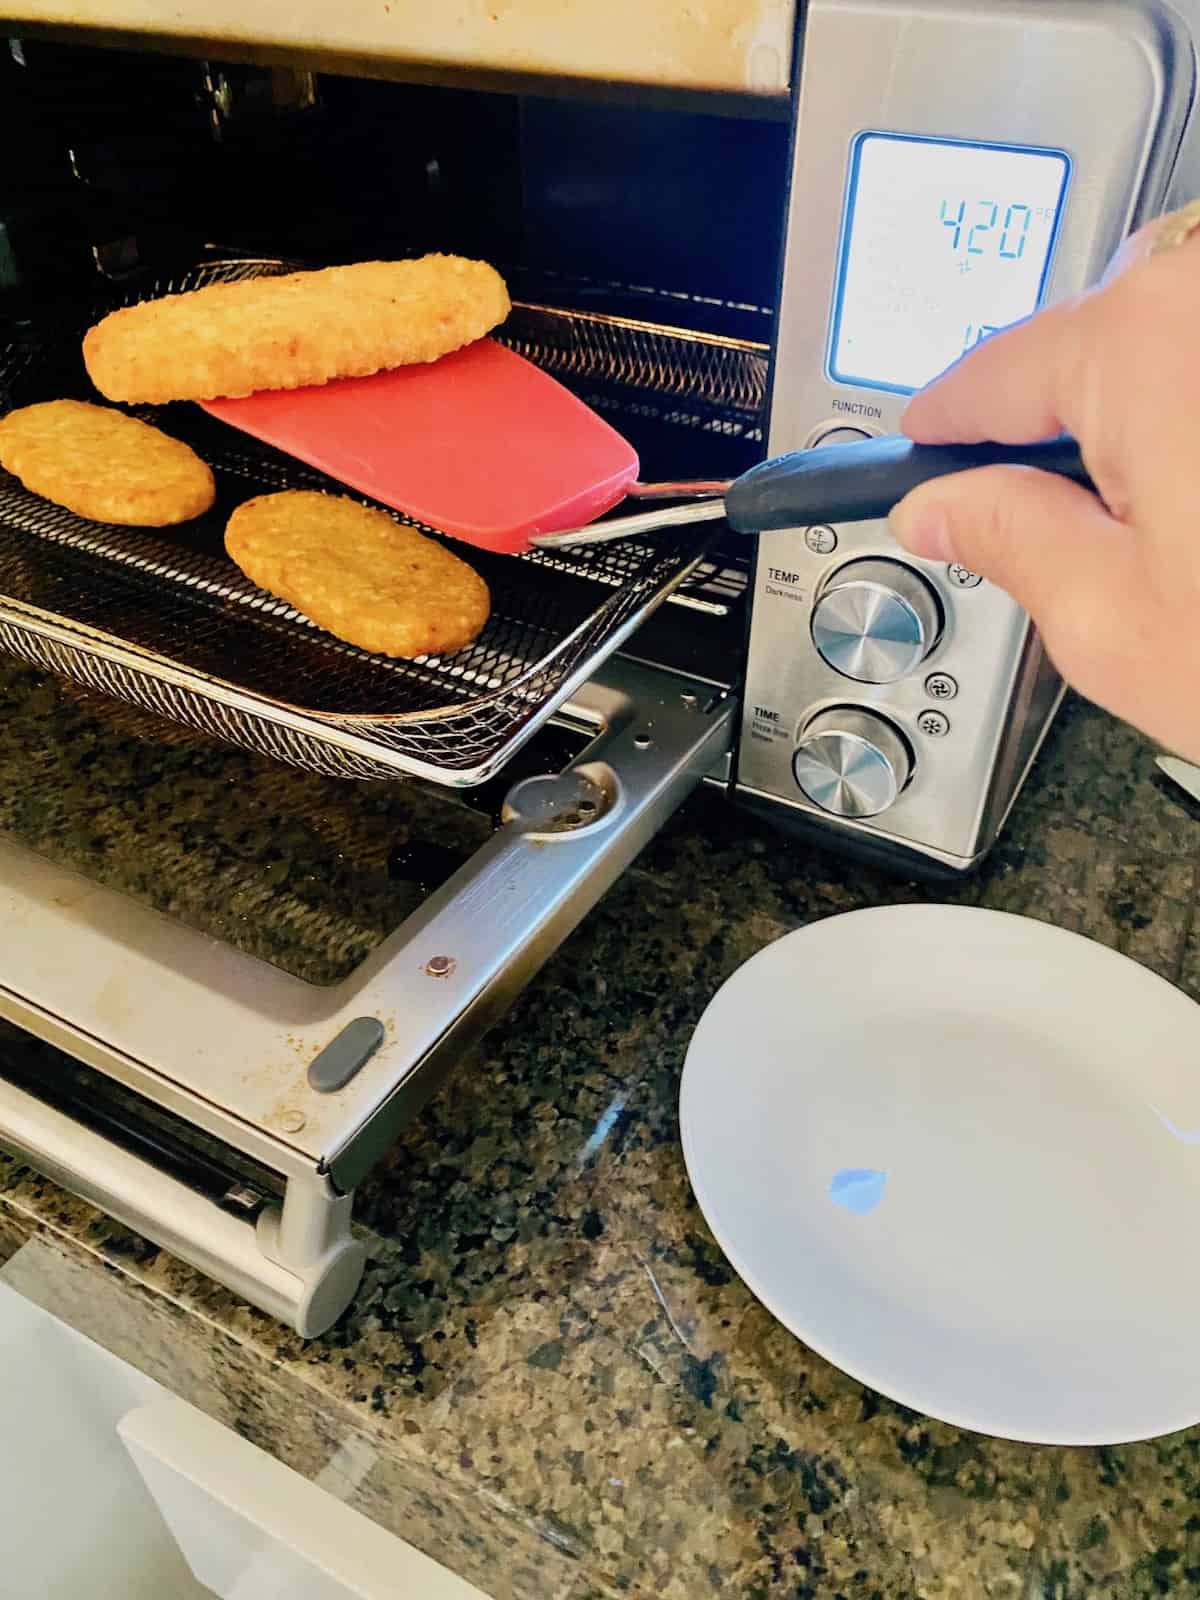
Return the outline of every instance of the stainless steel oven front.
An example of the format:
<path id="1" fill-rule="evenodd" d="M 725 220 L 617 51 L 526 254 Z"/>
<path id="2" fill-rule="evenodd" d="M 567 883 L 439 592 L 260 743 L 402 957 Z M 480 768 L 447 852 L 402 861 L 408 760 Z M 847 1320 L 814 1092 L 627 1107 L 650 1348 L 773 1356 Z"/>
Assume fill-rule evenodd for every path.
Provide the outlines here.
<path id="1" fill-rule="evenodd" d="M 1193 40 L 1182 19 L 1166 6 L 1066 0 L 932 0 L 910 8 L 884 0 L 812 0 L 807 12 L 770 401 L 770 454 L 895 431 L 906 397 L 988 333 L 1093 284 L 1125 233 L 1164 206 L 1190 114 L 1195 76 Z M 1061 698 L 1061 685 L 1026 615 L 1005 595 L 967 570 L 912 561 L 895 546 L 883 522 L 798 529 L 759 539 L 736 781 L 739 798 L 759 810 L 896 864 L 960 873 L 975 865 L 997 835 Z"/>
<path id="2" fill-rule="evenodd" d="M 773 819 L 910 866 L 963 870 L 994 838 L 1057 702 L 1060 689 L 1024 616 L 974 575 L 903 562 L 881 526 L 800 529 L 764 537 L 757 553 L 712 527 L 552 557 L 495 558 L 496 616 L 477 647 L 452 661 L 395 670 L 330 642 L 239 579 L 222 557 L 218 527 L 169 541 L 60 514 L 0 473 L 0 649 L 92 705 L 123 706 L 311 775 L 340 852 L 359 812 L 403 833 L 411 857 L 442 796 L 470 799 L 469 820 L 435 824 L 437 870 L 413 869 L 381 938 L 289 967 L 254 917 L 220 917 L 222 885 L 117 884 L 101 855 L 62 849 L 38 821 L 10 830 L 3 798 L 26 771 L 21 737 L 0 747 L 0 879 L 0 1016 L 19 1032 L 0 1036 L 0 1144 L 309 1335 L 328 1327 L 355 1291 L 364 1253 L 351 1225 L 355 1187 L 431 1091 L 690 791 L 705 781 Z M 715 103 L 689 83 L 686 101 L 646 110 L 647 89 L 587 102 L 464 79 L 452 88 L 345 80 L 348 63 L 291 49 L 271 71 L 209 62 L 183 36 L 190 11 L 171 7 L 169 56 L 121 54 L 111 78 L 93 70 L 89 34 L 41 47 L 36 0 L 26 0 L 31 32 L 9 55 L 49 152 L 19 207 L 0 216 L 0 408 L 79 389 L 78 333 L 99 306 L 302 260 L 458 245 L 503 263 L 518 307 L 500 336 L 570 384 L 632 436 L 656 477 L 731 476 L 771 452 L 894 426 L 905 393 L 985 329 L 1087 285 L 1130 226 L 1164 203 L 1193 98 L 1193 48 L 1187 26 L 1151 0 L 810 0 L 794 77 Z M 207 455 L 227 503 L 262 489 L 317 481 L 289 461 L 175 409 L 160 419 Z M 310 946 L 354 921 L 305 902 L 298 911 Z M 419 81 L 421 69 L 355 49 L 354 68 Z M 357 153 L 369 194 L 342 196 L 344 162 Z M 376 893 L 370 867 L 336 893 Z M 265 917 L 274 876 L 249 891 Z M 198 846 L 184 870 L 205 874 Z"/>

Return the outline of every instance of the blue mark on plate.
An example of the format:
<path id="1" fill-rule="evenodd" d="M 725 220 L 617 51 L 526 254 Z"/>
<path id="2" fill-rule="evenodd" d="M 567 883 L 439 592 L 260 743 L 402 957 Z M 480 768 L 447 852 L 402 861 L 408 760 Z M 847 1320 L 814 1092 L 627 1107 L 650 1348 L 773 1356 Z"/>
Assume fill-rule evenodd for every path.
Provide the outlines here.
<path id="1" fill-rule="evenodd" d="M 1190 1129 L 1184 1129 L 1175 1125 L 1158 1107 L 1151 1104 L 1150 1108 L 1158 1118 L 1164 1127 L 1179 1141 L 1190 1146 L 1200 1145 L 1200 1128 Z"/>
<path id="2" fill-rule="evenodd" d="M 882 1201 L 888 1177 L 887 1172 L 871 1169 L 848 1169 L 839 1170 L 831 1179 L 828 1190 L 829 1196 L 834 1203 L 861 1217 L 874 1211 Z"/>

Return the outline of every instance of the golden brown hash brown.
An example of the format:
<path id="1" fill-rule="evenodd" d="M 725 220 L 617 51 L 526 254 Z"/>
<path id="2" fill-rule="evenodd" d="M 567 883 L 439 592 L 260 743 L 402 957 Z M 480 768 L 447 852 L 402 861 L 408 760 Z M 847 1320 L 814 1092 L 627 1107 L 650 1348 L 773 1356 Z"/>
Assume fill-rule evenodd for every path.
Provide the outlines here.
<path id="1" fill-rule="evenodd" d="M 155 527 L 174 525 L 199 516 L 214 504 L 215 486 L 211 470 L 186 444 L 118 411 L 71 399 L 36 404 L 10 412 L 0 419 L 0 464 L 29 490 L 89 520 L 106 523 Z"/>
<path id="2" fill-rule="evenodd" d="M 471 643 L 483 629 L 491 610 L 488 586 L 471 567 L 435 541 L 382 512 L 349 499 L 314 491 L 288 491 L 254 498 L 237 508 L 227 524 L 225 543 L 228 554 L 251 581 L 291 605 L 332 634 L 367 651 L 400 658 L 451 653 Z"/>
<path id="3" fill-rule="evenodd" d="M 410 364 L 431 362 L 480 338 L 507 317 L 511 305 L 503 279 L 489 264 L 453 256 L 430 255 L 416 260 L 366 263 L 211 286 L 114 311 L 88 332 L 83 343 L 84 361 L 94 385 L 109 399 L 133 404 L 243 396 L 262 390 L 294 389 Z"/>

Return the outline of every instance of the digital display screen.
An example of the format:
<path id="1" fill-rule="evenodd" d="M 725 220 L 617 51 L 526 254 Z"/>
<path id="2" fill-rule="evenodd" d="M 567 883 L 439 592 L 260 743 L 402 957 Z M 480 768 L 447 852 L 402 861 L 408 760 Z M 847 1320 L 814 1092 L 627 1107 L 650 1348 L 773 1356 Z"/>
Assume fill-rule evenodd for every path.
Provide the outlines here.
<path id="1" fill-rule="evenodd" d="M 1033 313 L 1042 302 L 1070 173 L 1070 159 L 1061 151 L 869 132 L 858 135 L 853 147 L 835 292 L 828 365 L 829 377 L 840 383 L 907 393 L 922 387 L 983 338 Z"/>

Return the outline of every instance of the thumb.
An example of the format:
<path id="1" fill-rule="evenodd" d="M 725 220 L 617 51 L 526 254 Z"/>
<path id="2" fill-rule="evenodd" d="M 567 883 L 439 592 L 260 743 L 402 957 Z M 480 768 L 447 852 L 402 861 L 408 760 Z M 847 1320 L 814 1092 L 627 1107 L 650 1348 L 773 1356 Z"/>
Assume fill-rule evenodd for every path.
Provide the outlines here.
<path id="1" fill-rule="evenodd" d="M 1106 636 L 1141 588 L 1136 537 L 1131 529 L 1112 518 L 1098 497 L 1066 479 L 1025 467 L 995 466 L 931 480 L 910 493 L 894 510 L 889 523 L 895 539 L 913 554 L 932 561 L 960 563 L 1004 589 L 1033 616 L 1061 673 L 1069 678 L 1091 678 L 1096 656 L 1106 649 Z"/>

